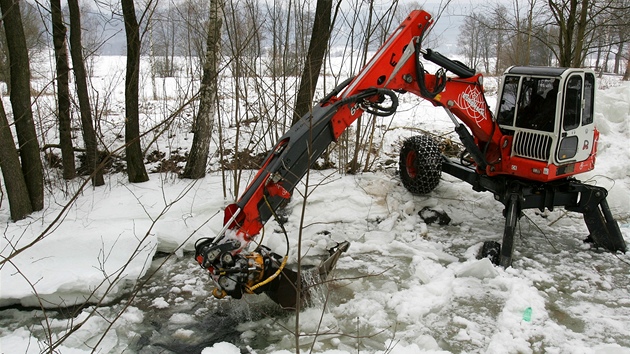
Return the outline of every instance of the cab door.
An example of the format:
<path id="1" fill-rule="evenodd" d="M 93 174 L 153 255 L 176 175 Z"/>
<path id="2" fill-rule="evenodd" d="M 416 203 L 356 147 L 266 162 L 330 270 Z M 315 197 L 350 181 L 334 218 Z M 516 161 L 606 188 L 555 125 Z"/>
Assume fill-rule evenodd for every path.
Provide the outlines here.
<path id="1" fill-rule="evenodd" d="M 559 164 L 584 161 L 588 158 L 592 150 L 594 137 L 594 131 L 593 116 L 595 81 L 594 74 L 587 72 L 573 72 L 568 75 L 564 83 L 563 98 L 563 102 L 560 114 L 562 118 L 561 123 L 559 128 L 560 138 L 557 149 L 556 158 Z"/>

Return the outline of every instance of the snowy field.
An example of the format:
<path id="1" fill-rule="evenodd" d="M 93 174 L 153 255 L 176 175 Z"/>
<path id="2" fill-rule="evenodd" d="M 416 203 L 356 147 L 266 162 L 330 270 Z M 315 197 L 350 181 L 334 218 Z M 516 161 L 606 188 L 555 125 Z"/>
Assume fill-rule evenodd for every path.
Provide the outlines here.
<path id="1" fill-rule="evenodd" d="M 452 130 L 444 111 L 410 95 L 403 95 L 398 113 L 381 124 L 387 129 L 375 172 L 342 176 L 333 170 L 311 171 L 309 190 L 313 192 L 307 200 L 302 241 L 306 265 L 316 265 L 336 242 L 351 241 L 350 249 L 340 258 L 330 283 L 315 288 L 310 306 L 299 313 L 284 312 L 264 296 L 246 296 L 243 300 L 215 299 L 211 294 L 213 287 L 205 271 L 196 264 L 190 252 L 199 237 L 216 235 L 222 225 L 222 209 L 233 200 L 223 198 L 222 175 L 217 171 L 198 181 L 181 180 L 171 173 L 151 173 L 149 183 L 129 184 L 124 174 L 109 174 L 104 187 L 83 189 L 72 203 L 70 199 L 82 181 L 74 181 L 48 192 L 45 210 L 17 223 L 10 223 L 6 199 L 1 202 L 0 219 L 3 227 L 0 248 L 3 258 L 42 235 L 43 239 L 15 257 L 1 269 L 0 309 L 0 349 L 3 354 L 48 352 L 69 353 L 296 353 L 296 327 L 300 352 L 329 353 L 539 353 L 630 354 L 630 256 L 593 250 L 583 242 L 588 233 L 581 216 L 560 209 L 550 212 L 526 211 L 519 224 L 513 267 L 503 270 L 475 257 L 483 241 L 501 239 L 503 228 L 502 206 L 488 193 L 474 193 L 469 185 L 444 174 L 439 186 L 427 196 L 413 196 L 399 183 L 396 162 L 401 139 L 418 133 L 409 127 L 442 133 Z M 609 189 L 608 201 L 628 244 L 630 234 L 630 84 L 608 76 L 601 81 L 596 104 L 596 117 L 601 134 L 596 169 L 578 178 Z M 291 248 L 289 264 L 295 264 L 299 226 L 303 200 L 296 194 L 287 208 Z M 168 142 L 155 142 L 161 150 L 188 149 L 191 139 L 176 124 Z M 425 224 L 417 213 L 425 206 L 445 211 L 452 219 L 449 225 Z M 276 250 L 285 250 L 284 238 L 274 220 L 266 226 L 265 243 Z M 496 79 L 487 78 L 488 100 L 494 110 Z M 122 85 L 113 91 L 114 99 L 122 99 Z M 88 301 L 90 306 L 72 307 Z M 105 66 L 113 71 L 111 61 Z"/>

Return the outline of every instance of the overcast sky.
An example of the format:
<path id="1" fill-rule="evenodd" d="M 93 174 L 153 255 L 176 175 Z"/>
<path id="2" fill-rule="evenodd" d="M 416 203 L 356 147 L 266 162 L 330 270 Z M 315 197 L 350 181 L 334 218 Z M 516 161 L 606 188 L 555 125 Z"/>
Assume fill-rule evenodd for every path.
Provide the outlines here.
<path id="1" fill-rule="evenodd" d="M 457 38 L 459 34 L 459 26 L 463 21 L 465 16 L 470 14 L 474 11 L 479 11 L 481 7 L 486 6 L 499 0 L 482 1 L 476 0 L 470 0 L 432 1 L 426 2 L 415 0 L 399 0 L 400 7 L 404 8 L 410 6 L 427 11 L 437 20 L 433 27 L 431 34 L 436 41 L 432 41 L 431 47 L 447 55 L 458 54 Z M 114 37 L 109 39 L 108 43 L 103 48 L 103 54 L 114 54 L 125 55 L 125 44 L 124 31 L 120 23 L 120 28 L 114 29 L 110 28 L 111 33 L 117 33 Z M 448 6 L 440 14 L 440 10 L 448 3 Z M 407 11 L 399 8 L 399 11 Z"/>

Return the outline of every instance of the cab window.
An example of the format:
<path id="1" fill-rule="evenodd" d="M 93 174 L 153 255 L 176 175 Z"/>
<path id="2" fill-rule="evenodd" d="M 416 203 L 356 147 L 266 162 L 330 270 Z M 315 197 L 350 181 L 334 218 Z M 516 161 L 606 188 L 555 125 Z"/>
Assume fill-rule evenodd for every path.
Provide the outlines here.
<path id="1" fill-rule="evenodd" d="M 580 126 L 582 109 L 582 77 L 574 74 L 567 82 L 565 92 L 565 98 L 563 114 L 563 128 L 565 131 L 574 129 Z"/>
<path id="2" fill-rule="evenodd" d="M 594 102 L 595 80 L 595 76 L 591 73 L 585 73 L 584 90 L 584 96 L 585 102 L 582 119 L 582 125 L 587 125 L 593 123 L 594 109 Z"/>
<path id="3" fill-rule="evenodd" d="M 506 125 L 511 126 L 513 125 L 518 89 L 519 81 L 520 77 L 516 76 L 508 76 L 504 78 L 504 82 L 500 106 L 497 121 L 499 125 Z"/>
<path id="4" fill-rule="evenodd" d="M 523 78 L 521 86 L 521 90 L 518 105 L 518 111 L 515 126 L 521 128 L 550 132 L 554 131 L 558 85 L 559 79 L 553 78 Z"/>

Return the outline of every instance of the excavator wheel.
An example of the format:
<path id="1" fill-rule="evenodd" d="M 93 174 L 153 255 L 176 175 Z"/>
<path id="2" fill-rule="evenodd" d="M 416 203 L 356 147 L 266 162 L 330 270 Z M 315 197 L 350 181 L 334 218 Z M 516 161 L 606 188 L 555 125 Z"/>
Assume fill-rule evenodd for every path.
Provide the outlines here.
<path id="1" fill-rule="evenodd" d="M 403 184 L 407 190 L 414 194 L 426 194 L 432 191 L 438 185 L 441 175 L 442 159 L 438 143 L 431 137 L 424 135 L 409 137 L 404 141 L 400 152 L 399 167 L 399 173 Z"/>

